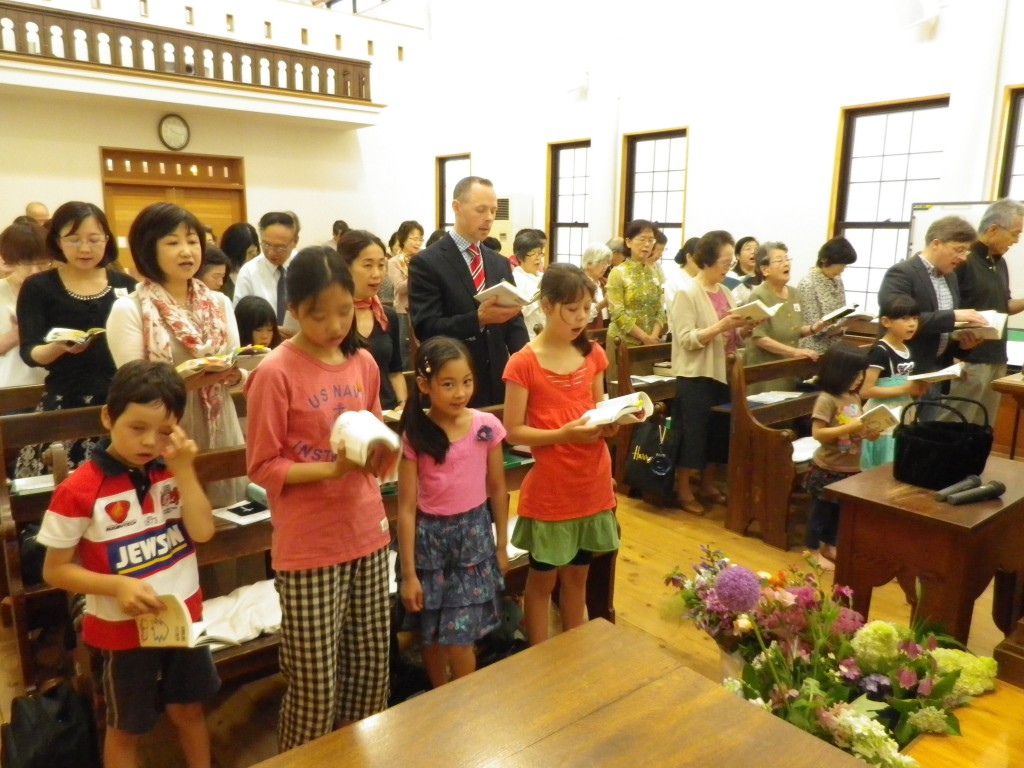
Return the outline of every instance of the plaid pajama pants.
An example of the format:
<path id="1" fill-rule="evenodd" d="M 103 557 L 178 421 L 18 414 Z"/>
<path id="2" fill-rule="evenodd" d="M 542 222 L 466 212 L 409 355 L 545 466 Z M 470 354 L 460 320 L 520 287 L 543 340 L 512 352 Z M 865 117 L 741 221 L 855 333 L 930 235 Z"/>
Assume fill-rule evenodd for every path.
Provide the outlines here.
<path id="1" fill-rule="evenodd" d="M 311 570 L 277 572 L 276 583 L 282 606 L 280 667 L 287 683 L 278 726 L 279 749 L 283 752 L 331 732 L 337 720 L 358 720 L 386 709 L 389 689 L 389 611 L 387 546 L 376 552 L 354 561 Z"/>

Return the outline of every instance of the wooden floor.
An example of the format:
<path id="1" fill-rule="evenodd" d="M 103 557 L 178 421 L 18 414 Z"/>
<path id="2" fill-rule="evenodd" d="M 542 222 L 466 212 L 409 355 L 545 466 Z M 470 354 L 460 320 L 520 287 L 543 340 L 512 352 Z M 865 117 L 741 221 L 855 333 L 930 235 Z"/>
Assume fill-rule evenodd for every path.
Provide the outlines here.
<path id="1" fill-rule="evenodd" d="M 676 655 L 688 666 L 710 678 L 720 680 L 719 655 L 715 643 L 703 633 L 681 622 L 679 606 L 671 590 L 664 585 L 664 577 L 676 566 L 687 569 L 698 560 L 702 543 L 723 550 L 733 561 L 756 570 L 773 571 L 802 561 L 799 546 L 786 553 L 768 546 L 753 537 L 742 537 L 723 529 L 724 507 L 713 507 L 703 519 L 678 510 L 658 508 L 637 500 L 620 497 L 618 515 L 622 528 L 622 546 L 618 557 L 615 601 L 618 623 L 650 634 L 669 652 Z M 1013 689 L 1004 695 L 979 699 L 973 712 L 961 711 L 964 730 L 974 745 L 970 751 L 961 748 L 962 739 L 936 739 L 915 746 L 923 768 L 954 766 L 995 768 L 1024 765 L 1024 692 Z M 274 754 L 274 722 L 281 686 L 278 678 L 248 685 L 210 716 L 216 761 L 221 768 L 242 768 Z M 1002 636 L 991 619 L 991 589 L 976 604 L 969 647 L 977 653 L 990 654 Z M 16 658 L 8 633 L 0 632 L 0 713 L 6 722 L 11 697 L 20 691 Z M 874 590 L 871 617 L 908 622 L 910 609 L 896 584 Z M 1021 723 L 1014 736 L 1008 736 L 992 724 Z M 992 741 L 977 742 L 978 734 L 992 732 Z M 156 768 L 162 763 L 146 761 L 147 767 Z M 956 760 L 943 757 L 944 752 L 957 755 Z"/>

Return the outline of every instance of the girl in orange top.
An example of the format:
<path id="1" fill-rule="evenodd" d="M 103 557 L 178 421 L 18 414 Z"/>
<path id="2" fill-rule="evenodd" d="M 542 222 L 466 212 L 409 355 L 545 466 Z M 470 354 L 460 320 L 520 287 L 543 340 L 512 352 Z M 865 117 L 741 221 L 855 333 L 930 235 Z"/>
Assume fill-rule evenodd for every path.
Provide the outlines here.
<path id="1" fill-rule="evenodd" d="M 584 337 L 596 286 L 577 266 L 556 262 L 545 273 L 540 284 L 540 302 L 547 319 L 543 330 L 524 348 L 512 356 L 503 374 L 507 389 L 503 416 L 509 443 L 532 446 L 535 463 L 522 484 L 519 501 L 519 519 L 512 537 L 513 544 L 531 553 L 525 598 L 526 628 L 533 646 L 547 639 L 550 597 L 557 579 L 560 583 L 560 606 L 564 630 L 583 624 L 587 574 L 593 553 L 617 550 L 619 543 L 613 508 L 616 504 L 612 481 L 610 453 L 603 439 L 615 433 L 617 426 L 588 426 L 583 414 L 604 399 L 603 372 L 609 365 L 604 350 Z"/>

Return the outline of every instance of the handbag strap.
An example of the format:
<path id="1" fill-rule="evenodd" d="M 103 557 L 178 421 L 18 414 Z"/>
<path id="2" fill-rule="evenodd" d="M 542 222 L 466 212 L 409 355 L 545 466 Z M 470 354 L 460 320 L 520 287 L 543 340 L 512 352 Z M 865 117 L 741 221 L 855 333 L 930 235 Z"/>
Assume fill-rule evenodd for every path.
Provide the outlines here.
<path id="1" fill-rule="evenodd" d="M 960 411 L 953 407 L 945 404 L 938 399 L 930 400 L 917 400 L 912 402 L 903 408 L 901 415 L 900 426 L 909 426 L 906 421 L 907 414 L 914 408 L 914 425 L 920 422 L 919 410 L 920 406 L 927 405 L 945 409 L 955 414 L 964 425 L 968 423 L 966 418 Z M 986 425 L 987 423 L 987 412 L 986 414 Z"/>
<path id="2" fill-rule="evenodd" d="M 986 427 L 990 425 L 988 410 L 982 402 L 969 398 L 959 396 L 945 395 L 937 400 L 946 401 L 954 400 L 974 405 L 980 408 L 985 418 L 985 425 Z"/>

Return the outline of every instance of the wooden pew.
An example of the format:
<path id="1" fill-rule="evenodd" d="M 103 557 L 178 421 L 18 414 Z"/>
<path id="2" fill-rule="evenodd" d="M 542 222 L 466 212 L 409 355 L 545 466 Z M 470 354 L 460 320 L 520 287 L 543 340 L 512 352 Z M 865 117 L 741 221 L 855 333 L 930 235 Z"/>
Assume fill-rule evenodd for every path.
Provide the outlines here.
<path id="1" fill-rule="evenodd" d="M 671 400 L 675 397 L 676 389 L 675 378 L 648 385 L 634 385 L 630 377 L 653 374 L 653 363 L 671 360 L 671 343 L 637 346 L 628 346 L 620 340 L 617 346 L 619 381 L 617 387 L 617 397 L 639 391 L 645 391 L 655 404 L 655 414 L 660 416 L 671 411 Z M 616 481 L 618 492 L 628 494 L 629 490 L 625 483 L 625 468 L 630 448 L 634 425 L 622 425 L 615 436 L 609 440 L 613 453 L 613 475 Z M 668 369 L 661 369 L 666 375 L 670 375 Z"/>
<path id="2" fill-rule="evenodd" d="M 35 672 L 29 635 L 34 630 L 66 615 L 66 602 L 62 591 L 45 585 L 25 585 L 22 576 L 20 533 L 26 525 L 40 522 L 52 495 L 52 485 L 36 492 L 16 493 L 5 470 L 24 446 L 49 443 L 58 443 L 50 452 L 59 464 L 62 460 L 63 452 L 59 442 L 106 434 L 100 419 L 101 406 L 66 410 L 17 414 L 0 416 L 0 455 L 4 464 L 0 469 L 0 555 L 2 562 L 0 573 L 4 597 L 2 610 L 3 622 L 13 627 L 25 685 L 33 686 Z M 239 391 L 232 396 L 241 417 L 245 414 L 244 401 Z M 230 466 L 242 468 L 238 475 L 244 475 L 244 446 L 241 446 L 241 463 Z"/>
<path id="3" fill-rule="evenodd" d="M 806 358 L 789 359 L 745 367 L 741 356 L 737 356 L 730 379 L 731 405 L 730 448 L 728 469 L 729 491 L 725 523 L 726 529 L 745 535 L 751 523 L 757 522 L 762 536 L 768 544 L 784 550 L 788 549 L 787 521 L 796 468 L 794 464 L 792 443 L 797 435 L 790 429 L 770 426 L 808 415 L 812 412 L 817 393 L 810 393 L 774 404 L 753 407 L 746 401 L 748 384 L 783 378 L 807 379 L 816 374 L 818 364 Z"/>
<path id="4" fill-rule="evenodd" d="M 32 410 L 36 408 L 41 401 L 44 390 L 43 385 L 27 385 L 29 386 L 5 387 L 0 387 L 0 415 L 6 415 L 15 411 Z"/>

